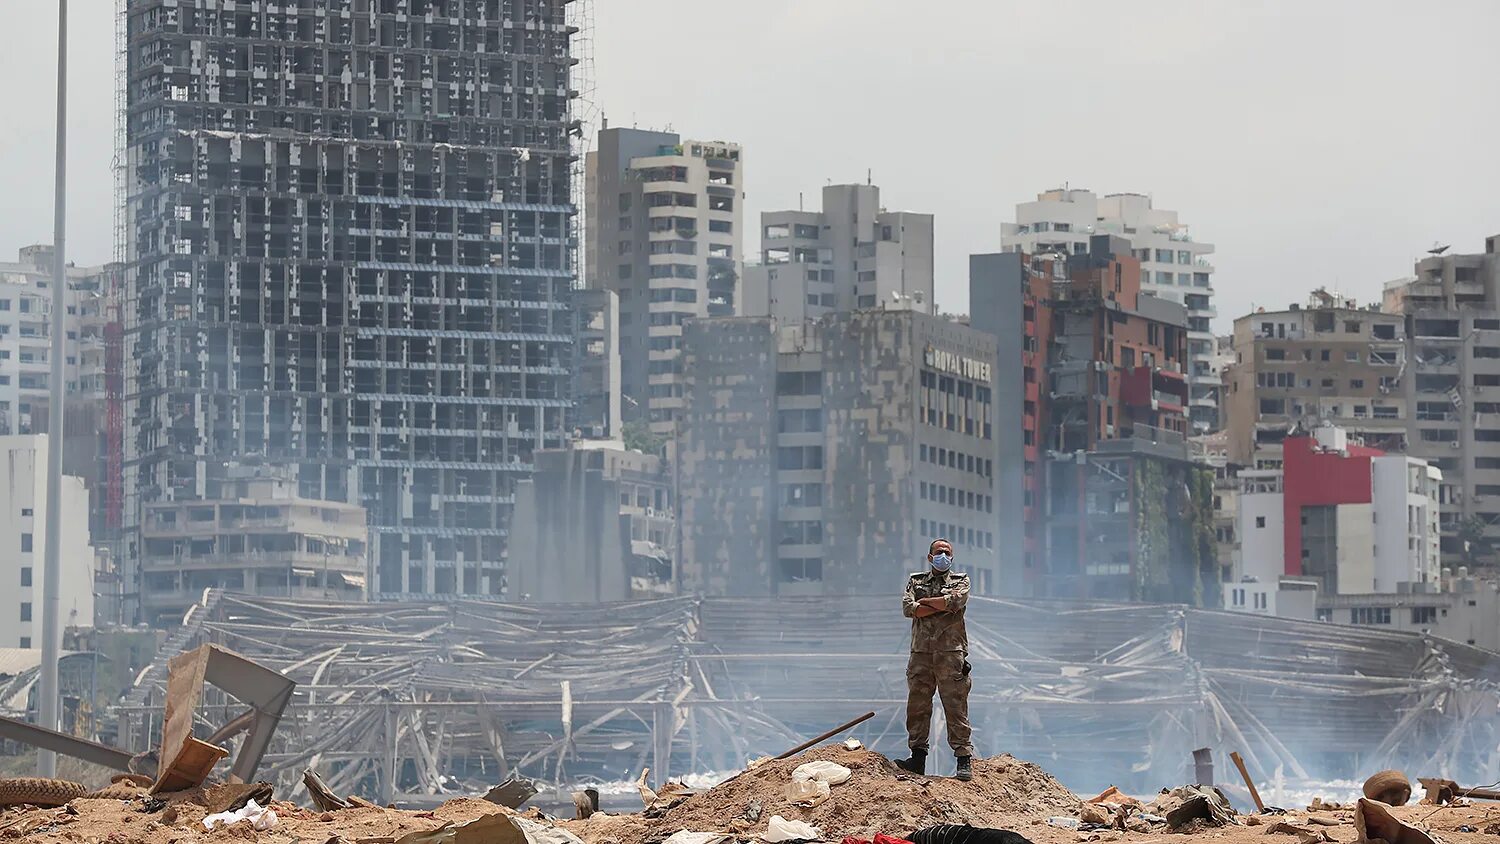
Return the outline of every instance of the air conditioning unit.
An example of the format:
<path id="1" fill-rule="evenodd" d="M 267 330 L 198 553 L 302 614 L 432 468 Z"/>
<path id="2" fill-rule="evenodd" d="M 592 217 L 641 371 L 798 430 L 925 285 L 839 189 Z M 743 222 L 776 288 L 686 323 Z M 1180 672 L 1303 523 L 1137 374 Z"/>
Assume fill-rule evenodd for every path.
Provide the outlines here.
<path id="1" fill-rule="evenodd" d="M 1456 441 L 1452 441 L 1450 444 L 1450 448 L 1456 450 L 1461 448 L 1460 442 Z"/>

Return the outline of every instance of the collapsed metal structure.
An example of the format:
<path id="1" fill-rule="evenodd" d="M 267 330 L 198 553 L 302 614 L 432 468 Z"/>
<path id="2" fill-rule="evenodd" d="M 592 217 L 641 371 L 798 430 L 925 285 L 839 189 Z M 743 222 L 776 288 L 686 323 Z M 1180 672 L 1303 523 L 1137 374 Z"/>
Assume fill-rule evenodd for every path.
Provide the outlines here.
<path id="1" fill-rule="evenodd" d="M 552 782 L 631 779 L 647 765 L 654 781 L 670 775 L 737 769 L 749 758 L 778 753 L 862 710 L 878 713 L 852 734 L 889 755 L 904 750 L 906 625 L 890 596 L 784 599 L 680 598 L 610 605 L 525 605 L 473 602 L 380 605 L 316 602 L 212 593 L 172 640 L 173 649 L 220 644 L 281 672 L 298 684 L 259 774 L 295 796 L 302 769 L 315 766 L 335 792 L 377 795 L 380 800 L 422 804 L 482 790 L 514 773 Z M 970 709 L 981 754 L 1008 752 L 1039 763 L 1080 791 L 1110 784 L 1145 792 L 1191 779 L 1191 749 L 1240 750 L 1256 778 L 1345 778 L 1393 765 L 1465 781 L 1492 781 L 1500 764 L 1500 665 L 1489 651 L 1413 634 L 1158 605 L 973 598 L 967 611 L 976 681 Z M 120 708 L 121 735 L 146 744 L 159 728 L 165 672 L 148 670 Z M 208 691 L 198 712 L 204 725 L 224 723 L 243 708 Z"/>

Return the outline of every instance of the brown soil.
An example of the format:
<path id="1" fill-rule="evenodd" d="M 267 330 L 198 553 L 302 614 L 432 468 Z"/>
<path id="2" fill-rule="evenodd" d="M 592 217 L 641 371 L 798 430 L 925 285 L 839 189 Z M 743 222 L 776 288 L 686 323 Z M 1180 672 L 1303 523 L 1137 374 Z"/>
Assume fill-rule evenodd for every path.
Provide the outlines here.
<path id="1" fill-rule="evenodd" d="M 366 839 L 393 839 L 414 831 L 436 829 L 448 821 L 460 822 L 489 814 L 509 812 L 500 806 L 475 798 L 460 798 L 427 813 L 377 808 L 354 808 L 327 813 L 276 800 L 271 804 L 279 819 L 275 829 L 257 833 L 245 822 L 207 832 L 201 824 L 206 809 L 188 799 L 170 799 L 168 809 L 145 813 L 143 801 L 81 798 L 61 809 L 10 810 L 0 815 L 0 840 L 23 840 L 31 844 L 79 844 L 83 842 L 104 842 L 108 844 L 200 844 L 242 841 L 287 844 L 296 841 L 324 844 L 336 835 L 346 844 L 353 844 Z"/>
<path id="2" fill-rule="evenodd" d="M 947 777 L 917 777 L 898 770 L 880 754 L 828 746 L 789 760 L 766 764 L 681 803 L 663 817 L 650 819 L 638 814 L 558 821 L 589 844 L 648 844 L 679 830 L 735 832 L 742 841 L 763 832 L 771 815 L 809 822 L 821 829 L 824 840 L 837 842 L 847 835 L 869 837 L 878 832 L 902 836 L 936 823 L 959 823 L 1015 830 L 1037 844 L 1083 844 L 1091 841 L 1142 844 L 1300 844 L 1297 836 L 1269 832 L 1277 821 L 1308 829 L 1310 814 L 1338 821 L 1337 825 L 1312 827 L 1328 834 L 1335 844 L 1354 844 L 1356 837 L 1350 810 L 1293 811 L 1283 818 L 1239 817 L 1236 825 L 1172 833 L 1159 826 L 1148 832 L 1070 830 L 1046 825 L 1047 816 L 1078 816 L 1079 800 L 1038 767 L 1007 756 L 975 761 L 973 782 L 963 783 Z M 79 798 L 59 809 L 13 808 L 0 812 L 0 844 L 11 840 L 40 844 L 293 844 L 324 844 L 336 838 L 342 844 L 368 844 L 508 810 L 476 798 L 456 799 L 428 813 L 368 807 L 326 813 L 279 801 L 272 804 L 280 819 L 276 829 L 258 834 L 245 823 L 209 832 L 202 828 L 201 791 L 170 795 L 167 808 L 148 813 L 144 799 Z M 1397 817 L 1435 833 L 1444 844 L 1496 844 L 1500 835 L 1482 831 L 1500 822 L 1500 803 L 1438 808 L 1414 803 L 1394 810 Z M 789 805 L 783 794 L 793 768 L 814 759 L 832 760 L 853 770 L 852 779 L 833 788 L 830 800 L 811 810 Z M 739 820 L 753 801 L 761 802 L 760 817 L 753 823 Z M 541 820 L 535 809 L 524 814 Z"/>
<path id="3" fill-rule="evenodd" d="M 678 805 L 661 818 L 648 820 L 638 815 L 610 817 L 568 822 L 563 824 L 589 844 L 641 844 L 662 838 L 678 830 L 735 832 L 743 836 L 764 833 L 771 815 L 808 822 L 823 831 L 824 837 L 840 841 L 846 834 L 870 838 L 875 832 L 906 833 L 940 823 L 965 823 L 983 827 L 1010 826 L 1054 815 L 1077 813 L 1079 799 L 1039 767 L 1007 755 L 974 761 L 974 781 L 965 783 L 946 777 L 919 777 L 897 769 L 885 756 L 866 750 L 850 751 L 836 745 L 817 748 L 793 759 L 769 762 Z M 828 760 L 850 768 L 854 775 L 847 782 L 833 787 L 830 799 L 815 808 L 803 808 L 788 802 L 783 793 L 795 767 L 813 760 Z M 762 805 L 757 821 L 735 823 L 756 800 Z"/>

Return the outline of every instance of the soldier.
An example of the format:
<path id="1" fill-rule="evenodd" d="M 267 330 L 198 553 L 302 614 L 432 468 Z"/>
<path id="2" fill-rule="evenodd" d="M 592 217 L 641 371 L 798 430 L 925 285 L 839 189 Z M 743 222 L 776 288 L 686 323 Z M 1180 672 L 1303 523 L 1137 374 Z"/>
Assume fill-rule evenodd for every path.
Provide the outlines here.
<path id="1" fill-rule="evenodd" d="M 968 714 L 968 698 L 971 682 L 964 613 L 969 592 L 969 575 L 951 571 L 953 552 L 951 543 L 941 538 L 930 543 L 927 570 L 910 575 L 903 600 L 903 615 L 913 619 L 908 674 L 907 729 L 911 758 L 896 761 L 902 769 L 925 776 L 934 691 L 940 696 L 947 722 L 948 740 L 957 760 L 956 778 L 964 782 L 972 779 L 971 759 L 973 752 Z"/>

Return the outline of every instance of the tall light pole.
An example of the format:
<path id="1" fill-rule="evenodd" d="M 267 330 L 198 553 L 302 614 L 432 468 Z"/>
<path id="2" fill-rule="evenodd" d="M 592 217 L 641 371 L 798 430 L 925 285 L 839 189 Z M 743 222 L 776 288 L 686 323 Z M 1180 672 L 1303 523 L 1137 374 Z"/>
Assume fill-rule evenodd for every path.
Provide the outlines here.
<path id="1" fill-rule="evenodd" d="M 66 177 L 66 130 L 67 0 L 59 0 L 54 228 L 54 272 L 52 296 L 48 430 L 48 454 L 46 499 L 40 679 L 38 695 L 39 722 L 42 727 L 55 730 L 60 728 L 59 715 L 60 598 L 61 472 L 63 454 L 66 338 L 65 331 L 66 291 L 65 195 Z M 56 774 L 56 754 L 49 750 L 38 750 L 38 776 L 52 779 Z"/>

